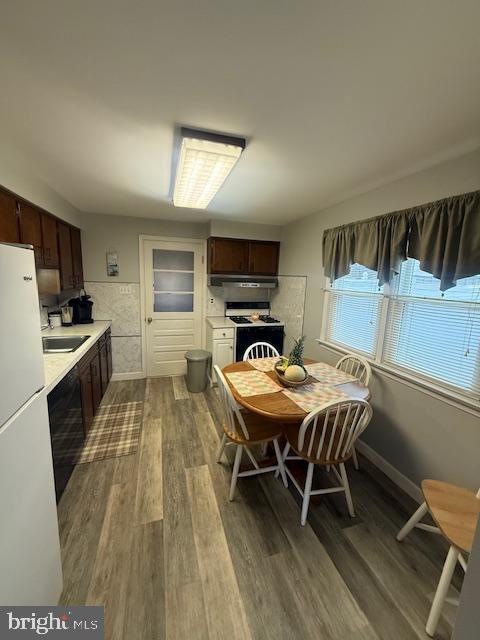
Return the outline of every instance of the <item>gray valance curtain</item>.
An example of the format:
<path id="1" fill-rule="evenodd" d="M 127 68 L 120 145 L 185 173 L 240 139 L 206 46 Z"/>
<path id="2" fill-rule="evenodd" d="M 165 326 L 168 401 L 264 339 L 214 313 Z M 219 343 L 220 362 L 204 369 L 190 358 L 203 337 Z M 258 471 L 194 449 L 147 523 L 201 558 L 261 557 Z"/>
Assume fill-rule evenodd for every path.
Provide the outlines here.
<path id="1" fill-rule="evenodd" d="M 326 230 L 323 237 L 323 264 L 326 274 L 332 281 L 349 273 L 351 265 L 357 263 L 377 272 L 380 285 L 389 282 L 392 275 L 399 272 L 401 262 L 410 257 L 419 260 L 421 269 L 432 274 L 440 280 L 440 289 L 444 291 L 454 286 L 459 279 L 480 273 L 480 191 L 475 191 L 366 220 Z"/>

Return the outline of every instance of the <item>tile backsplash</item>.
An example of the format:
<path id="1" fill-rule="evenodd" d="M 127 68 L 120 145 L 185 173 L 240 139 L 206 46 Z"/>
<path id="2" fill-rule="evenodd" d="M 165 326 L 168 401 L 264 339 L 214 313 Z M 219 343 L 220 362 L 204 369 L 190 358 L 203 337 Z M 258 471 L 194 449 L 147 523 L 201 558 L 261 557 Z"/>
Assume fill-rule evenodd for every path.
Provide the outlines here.
<path id="1" fill-rule="evenodd" d="M 141 337 L 140 299 L 140 283 L 96 282 L 85 282 L 85 290 L 94 303 L 93 316 L 95 320 L 110 320 L 112 324 L 112 347 L 113 369 L 114 373 L 134 373 L 142 371 Z"/>
<path id="2" fill-rule="evenodd" d="M 91 298 L 94 304 L 93 311 L 94 320 L 110 320 L 112 324 L 112 336 L 140 336 L 141 332 L 140 317 L 140 285 L 136 283 L 98 282 L 85 282 L 85 288 L 87 293 Z"/>
<path id="3" fill-rule="evenodd" d="M 223 287 L 208 287 L 206 299 L 206 316 L 223 316 L 225 301 L 242 301 L 246 300 L 259 301 L 269 301 L 272 315 L 285 323 L 285 337 L 284 352 L 289 353 L 293 346 L 293 341 L 302 334 L 303 328 L 306 282 L 306 276 L 278 276 L 278 287 L 274 289 L 247 289 Z"/>
<path id="4" fill-rule="evenodd" d="M 271 314 L 281 320 L 285 323 L 285 332 L 284 353 L 287 354 L 291 351 L 295 339 L 302 335 L 303 329 L 306 284 L 307 276 L 278 276 L 278 287 L 271 292 Z"/>

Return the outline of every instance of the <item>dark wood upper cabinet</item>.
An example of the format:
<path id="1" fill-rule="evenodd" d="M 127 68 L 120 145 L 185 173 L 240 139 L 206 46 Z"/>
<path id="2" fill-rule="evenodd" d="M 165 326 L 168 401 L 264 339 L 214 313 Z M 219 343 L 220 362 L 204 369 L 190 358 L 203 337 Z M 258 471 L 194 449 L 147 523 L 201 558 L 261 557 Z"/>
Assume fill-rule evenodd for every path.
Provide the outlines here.
<path id="1" fill-rule="evenodd" d="M 43 249 L 42 238 L 41 215 L 39 210 L 25 203 L 19 203 L 20 217 L 20 242 L 24 244 L 29 244 L 34 246 L 35 262 L 37 266 L 43 266 Z"/>
<path id="2" fill-rule="evenodd" d="M 4 191 L 0 191 L 0 242 L 11 243 L 20 243 L 20 238 L 19 219 L 17 213 L 17 206 L 16 199 L 12 196 Z"/>
<path id="3" fill-rule="evenodd" d="M 70 229 L 69 225 L 61 222 L 57 222 L 59 257 L 59 259 L 61 286 L 62 290 L 66 290 L 74 288 L 72 248 Z"/>
<path id="4" fill-rule="evenodd" d="M 208 239 L 208 272 L 214 274 L 242 274 L 247 272 L 248 266 L 248 245 L 244 240 L 240 240 L 227 238 L 212 238 Z"/>
<path id="5" fill-rule="evenodd" d="M 47 268 L 59 268 L 59 257 L 57 235 L 57 220 L 50 215 L 42 213 L 41 216 L 41 222 L 43 242 L 43 266 Z"/>
<path id="6" fill-rule="evenodd" d="M 248 273 L 255 275 L 277 275 L 278 271 L 279 251 L 279 243 L 275 242 L 249 241 L 249 260 Z"/>
<path id="7" fill-rule="evenodd" d="M 208 239 L 208 274 L 236 274 L 273 276 L 277 275 L 280 243 L 276 242 L 212 237 Z"/>
<path id="8" fill-rule="evenodd" d="M 84 285 L 81 240 L 81 233 L 79 229 L 58 219 L 53 215 L 5 189 L 0 187 L 0 242 L 13 243 L 20 243 L 33 245 L 34 249 L 36 267 L 43 268 L 60 269 L 61 290 L 81 289 Z"/>
<path id="9" fill-rule="evenodd" d="M 82 288 L 84 284 L 83 275 L 82 250 L 81 249 L 81 234 L 79 229 L 75 227 L 70 227 L 72 260 L 73 276 L 73 285 L 77 288 Z"/>

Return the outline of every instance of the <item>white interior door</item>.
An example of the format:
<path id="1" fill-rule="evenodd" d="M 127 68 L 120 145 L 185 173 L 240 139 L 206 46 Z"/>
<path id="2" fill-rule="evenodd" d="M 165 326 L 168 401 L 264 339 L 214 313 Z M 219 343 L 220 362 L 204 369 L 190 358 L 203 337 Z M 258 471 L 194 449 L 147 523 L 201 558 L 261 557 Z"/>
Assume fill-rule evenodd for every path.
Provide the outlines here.
<path id="1" fill-rule="evenodd" d="M 183 375 L 186 371 L 185 351 L 196 348 L 201 348 L 202 342 L 203 276 L 203 243 L 190 241 L 144 240 L 145 298 L 146 334 L 146 365 L 148 377 L 175 375 Z"/>

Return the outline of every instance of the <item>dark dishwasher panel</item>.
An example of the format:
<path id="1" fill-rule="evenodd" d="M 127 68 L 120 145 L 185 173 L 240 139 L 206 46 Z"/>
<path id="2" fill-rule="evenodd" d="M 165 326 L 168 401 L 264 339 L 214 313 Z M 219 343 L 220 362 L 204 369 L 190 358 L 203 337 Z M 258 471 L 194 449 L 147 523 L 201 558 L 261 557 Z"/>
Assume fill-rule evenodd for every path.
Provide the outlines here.
<path id="1" fill-rule="evenodd" d="M 75 455 L 71 455 L 74 450 L 80 451 L 85 438 L 83 424 L 80 387 L 77 369 L 75 366 L 48 395 L 48 404 L 55 482 L 57 503 L 58 503 L 72 473 L 76 463 Z"/>
<path id="2" fill-rule="evenodd" d="M 240 327 L 236 327 L 236 361 L 242 361 L 245 352 L 248 347 L 253 344 L 260 341 L 269 343 L 277 349 L 280 355 L 283 353 L 284 332 L 284 327 L 282 326 L 260 325 L 262 326 Z"/>

